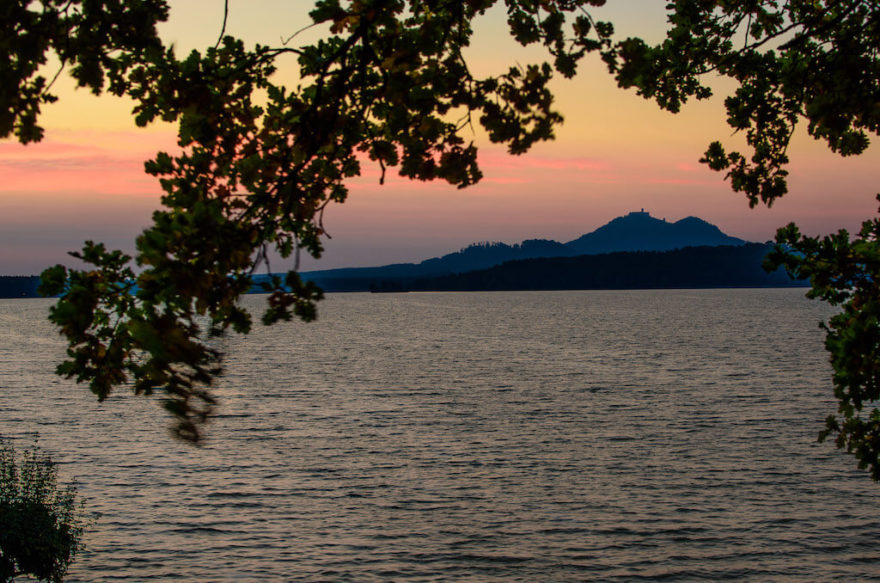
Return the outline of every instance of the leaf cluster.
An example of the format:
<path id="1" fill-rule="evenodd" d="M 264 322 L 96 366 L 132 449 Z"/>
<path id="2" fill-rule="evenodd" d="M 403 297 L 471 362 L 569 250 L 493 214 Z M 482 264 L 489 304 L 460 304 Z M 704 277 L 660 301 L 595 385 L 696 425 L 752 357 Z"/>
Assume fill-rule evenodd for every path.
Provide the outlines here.
<path id="1" fill-rule="evenodd" d="M 62 62 L 76 63 L 75 76 L 99 92 L 107 75 L 109 91 L 133 98 L 135 122 L 143 126 L 158 119 L 178 123 L 179 154 L 159 153 L 144 166 L 161 184 L 163 207 L 139 238 L 134 259 L 90 241 L 77 256 L 90 266 L 85 270 L 67 270 L 59 265 L 44 272 L 42 292 L 61 296 L 50 317 L 69 341 L 68 358 L 57 371 L 86 384 L 102 400 L 118 385 L 130 385 L 138 395 L 164 390 L 166 408 L 176 417 L 176 435 L 195 442 L 215 403 L 209 389 L 222 370 L 220 353 L 208 346 L 210 336 L 249 331 L 253 317 L 237 301 L 254 286 L 252 276 L 275 252 L 284 257 L 321 254 L 325 206 L 347 199 L 346 180 L 361 174 L 363 163 L 377 163 L 383 179 L 388 168 L 416 180 L 443 180 L 462 189 L 481 179 L 476 146 L 465 136 L 478 123 L 513 154 L 525 153 L 536 142 L 553 138 L 554 126 L 562 121 L 547 85 L 555 71 L 571 77 L 584 54 L 610 47 L 611 25 L 594 22 L 584 8 L 604 3 L 598 0 L 505 0 L 512 35 L 523 44 L 539 43 L 546 47 L 552 62 L 516 66 L 497 76 L 475 78 L 465 58 L 475 20 L 499 0 L 318 0 L 310 14 L 315 24 L 329 27 L 330 35 L 308 46 L 248 47 L 240 40 L 224 35 L 215 46 L 179 58 L 172 47 L 162 46 L 149 25 L 136 30 L 126 45 L 117 24 L 150 7 L 144 22 L 155 24 L 167 15 L 165 4 L 117 1 L 102 20 L 98 13 L 93 26 L 108 33 L 82 40 L 75 52 L 57 52 Z M 295 270 L 262 284 L 270 299 L 262 320 L 266 324 L 291 318 L 314 319 L 321 290 L 301 281 Z M 276 57 L 290 52 L 298 57 L 300 83 L 291 89 L 273 82 Z M 25 73 L 8 69 L 1 78 L 14 95 L 26 100 L 31 82 Z M 36 61 L 71 35 L 53 28 L 28 57 Z M 26 10 L 34 18 L 3 34 L 20 38 L 41 22 L 38 11 Z M 64 4 L 84 14 L 90 14 L 91 2 Z M 105 55 L 84 69 L 84 53 Z M 21 141 L 38 140 L 42 133 L 17 133 Z M 258 92 L 269 98 L 259 106 L 254 97 Z"/>
<path id="2" fill-rule="evenodd" d="M 674 0 L 667 5 L 670 26 L 665 40 L 654 47 L 639 39 L 625 39 L 602 54 L 621 87 L 633 87 L 665 109 L 676 113 L 689 98 L 704 99 L 713 94 L 705 79 L 720 75 L 734 81 L 736 88 L 725 100 L 729 126 L 736 132 L 744 132 L 750 153 L 729 151 L 718 141 L 711 143 L 701 161 L 715 171 L 724 171 L 734 190 L 745 193 L 752 208 L 760 202 L 770 205 L 787 192 L 788 145 L 798 123 L 804 122 L 809 135 L 825 142 L 830 150 L 844 156 L 861 154 L 869 146 L 869 135 L 880 131 L 880 3 L 857 0 L 791 0 L 786 2 L 741 0 Z M 793 278 L 809 278 L 812 287 L 808 295 L 842 309 L 824 325 L 839 413 L 828 417 L 819 441 L 835 434 L 837 446 L 855 455 L 861 468 L 868 468 L 874 480 L 880 480 L 880 241 L 880 219 L 867 220 L 854 238 L 845 230 L 821 238 L 804 236 L 793 223 L 777 232 L 777 245 L 765 263 L 769 270 L 784 266 Z"/>
<path id="3" fill-rule="evenodd" d="M 57 469 L 49 456 L 34 446 L 18 455 L 9 441 L 0 438 L 0 548 L 0 582 L 9 582 L 19 575 L 30 575 L 40 580 L 56 582 L 62 581 L 69 565 L 82 548 L 81 540 L 85 523 L 81 506 L 77 504 L 75 486 L 60 488 L 57 483 Z"/>
<path id="4" fill-rule="evenodd" d="M 793 223 L 779 230 L 776 246 L 765 262 L 770 270 L 783 265 L 792 277 L 809 278 L 811 286 L 808 297 L 820 299 L 842 309 L 822 325 L 826 332 L 825 346 L 829 353 L 833 370 L 834 393 L 838 401 L 838 415 L 830 415 L 826 421 L 826 427 L 820 434 L 820 442 L 834 434 L 836 445 L 855 455 L 860 468 L 868 469 L 873 479 L 880 481 L 880 276 L 880 218 L 864 222 L 858 234 L 854 238 L 845 229 L 821 238 L 804 236 Z"/>
<path id="5" fill-rule="evenodd" d="M 720 142 L 712 142 L 701 161 L 716 171 L 724 171 L 734 190 L 745 193 L 752 207 L 760 201 L 768 205 L 787 192 L 787 148 L 798 121 L 805 120 L 810 136 L 824 140 L 831 150 L 845 156 L 863 153 L 869 142 L 868 134 L 880 131 L 880 58 L 880 4 L 858 0 L 792 0 L 784 2 L 769 0 L 676 0 L 667 4 L 669 27 L 666 39 L 654 47 L 635 37 L 621 41 L 602 54 L 621 87 L 636 87 L 641 95 L 654 100 L 663 108 L 676 113 L 689 98 L 704 99 L 713 94 L 707 80 L 716 74 L 734 80 L 737 89 L 725 100 L 730 128 L 744 133 L 751 153 L 728 152 Z"/>
<path id="6" fill-rule="evenodd" d="M 165 0 L 145 0 L 136 2 L 81 0 L 5 0 L 0 7 L 0 53 L 6 55 L 0 64 L 0 137 L 13 133 L 23 144 L 42 140 L 44 130 L 38 123 L 41 105 L 58 100 L 51 92 L 52 83 L 66 67 L 79 86 L 99 94 L 109 82 L 121 93 L 128 66 L 161 47 L 156 28 L 157 23 L 167 20 L 168 8 Z M 52 56 L 59 67 L 53 79 L 48 80 L 42 71 Z"/>

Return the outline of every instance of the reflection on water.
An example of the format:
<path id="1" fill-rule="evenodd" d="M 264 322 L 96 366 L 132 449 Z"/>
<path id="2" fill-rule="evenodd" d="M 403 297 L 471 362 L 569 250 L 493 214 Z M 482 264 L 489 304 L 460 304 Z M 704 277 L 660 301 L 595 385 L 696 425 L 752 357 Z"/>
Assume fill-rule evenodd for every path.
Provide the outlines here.
<path id="1" fill-rule="evenodd" d="M 90 509 L 102 513 L 87 540 L 89 549 L 74 566 L 69 580 L 535 581 L 738 580 L 780 581 L 880 579 L 878 488 L 844 455 L 814 441 L 823 419 L 832 409 L 828 367 L 817 324 L 828 312 L 802 298 L 803 290 L 681 291 L 335 295 L 323 302 L 318 323 L 281 325 L 225 341 L 227 374 L 218 390 L 223 402 L 206 446 L 196 449 L 169 440 L 159 406 L 121 394 L 99 406 L 84 390 L 50 374 L 64 349 L 44 318 L 47 301 L 0 300 L 0 433 L 22 438 L 38 430 L 42 446 L 62 463 L 62 475 L 77 477 Z"/>

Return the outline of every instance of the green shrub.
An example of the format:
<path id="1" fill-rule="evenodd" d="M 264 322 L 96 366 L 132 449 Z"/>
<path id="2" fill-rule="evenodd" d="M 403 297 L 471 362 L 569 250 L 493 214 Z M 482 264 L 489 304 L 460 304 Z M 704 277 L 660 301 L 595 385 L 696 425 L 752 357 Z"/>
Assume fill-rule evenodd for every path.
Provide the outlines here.
<path id="1" fill-rule="evenodd" d="M 29 575 L 44 581 L 61 582 L 69 565 L 80 550 L 84 524 L 81 504 L 77 504 L 75 487 L 69 485 L 59 489 L 57 482 L 57 468 L 49 456 L 35 445 L 26 450 L 18 456 L 10 441 L 0 437 L 0 583 L 6 583 L 21 575 Z"/>

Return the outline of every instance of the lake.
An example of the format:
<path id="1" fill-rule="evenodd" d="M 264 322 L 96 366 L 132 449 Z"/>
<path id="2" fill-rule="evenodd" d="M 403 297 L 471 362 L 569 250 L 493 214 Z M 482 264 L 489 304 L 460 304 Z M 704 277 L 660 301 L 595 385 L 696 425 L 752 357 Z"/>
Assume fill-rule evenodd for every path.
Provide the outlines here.
<path id="1" fill-rule="evenodd" d="M 49 300 L 0 300 L 0 431 L 22 448 L 34 435 L 59 464 L 63 480 L 75 479 L 89 511 L 101 514 L 87 534 L 87 549 L 72 566 L 68 581 L 597 581 L 880 581 L 880 487 L 855 468 L 855 459 L 815 440 L 825 417 L 835 410 L 820 321 L 831 313 L 827 306 L 803 299 L 804 289 L 365 294 L 333 294 L 320 304 L 318 323 L 288 323 L 221 340 L 227 370 L 217 390 L 222 402 L 202 448 L 193 448 L 170 439 L 165 414 L 155 402 L 120 391 L 101 405 L 86 390 L 51 374 L 65 347 L 46 319 Z M 246 303 L 259 306 L 260 296 L 248 296 Z"/>

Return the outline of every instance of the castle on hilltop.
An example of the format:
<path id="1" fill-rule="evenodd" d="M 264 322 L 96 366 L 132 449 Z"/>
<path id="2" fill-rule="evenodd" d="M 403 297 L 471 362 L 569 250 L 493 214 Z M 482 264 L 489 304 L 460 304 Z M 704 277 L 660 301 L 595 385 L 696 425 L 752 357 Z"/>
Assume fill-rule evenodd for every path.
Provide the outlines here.
<path id="1" fill-rule="evenodd" d="M 640 211 L 631 211 L 625 216 L 630 217 L 636 217 L 651 218 L 650 212 L 645 211 L 642 207 Z M 666 222 L 664 217 L 661 221 Z"/>

